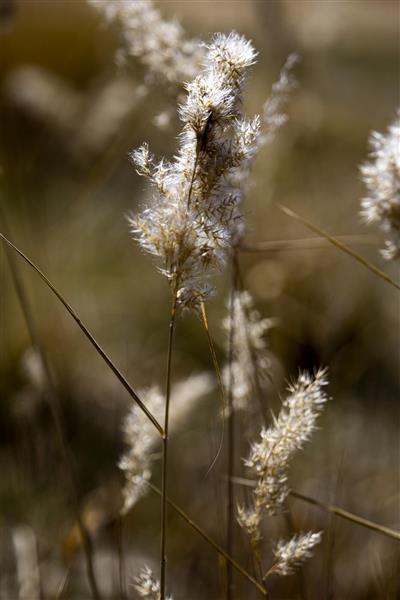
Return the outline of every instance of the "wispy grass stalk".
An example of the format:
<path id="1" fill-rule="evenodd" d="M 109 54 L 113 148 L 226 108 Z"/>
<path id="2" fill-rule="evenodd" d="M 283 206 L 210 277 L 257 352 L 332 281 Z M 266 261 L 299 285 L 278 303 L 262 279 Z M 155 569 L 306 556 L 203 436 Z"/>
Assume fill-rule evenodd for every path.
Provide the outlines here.
<path id="1" fill-rule="evenodd" d="M 334 514 L 339 517 L 358 525 L 367 528 L 396 540 L 400 541 L 400 532 L 391 528 L 361 517 L 337 506 L 325 503 L 308 495 L 303 494 L 294 490 L 289 490 L 289 496 L 293 498 L 315 506 L 325 512 Z M 234 477 L 233 480 L 235 484 L 254 488 L 257 481 L 241 477 Z"/>
<path id="2" fill-rule="evenodd" d="M 71 306 L 55 286 L 33 261 L 8 239 L 4 234 L 0 233 L 0 239 L 11 248 L 35 271 L 61 303 L 74 320 L 95 349 L 133 399 L 158 431 L 161 437 L 163 434 L 163 428 L 152 414 L 143 403 L 133 388 L 122 373 L 102 348 L 88 328 L 83 322 L 75 310 Z"/>
<path id="3" fill-rule="evenodd" d="M 161 528 L 160 561 L 160 600 L 164 600 L 166 591 L 166 570 L 167 558 L 166 554 L 167 540 L 167 502 L 168 480 L 168 446 L 169 424 L 169 415 L 171 388 L 171 373 L 173 346 L 176 319 L 177 301 L 177 295 L 175 294 L 172 301 L 169 329 L 167 359 L 165 402 L 164 431 L 162 440 L 163 444 L 162 457 L 162 481 Z"/>
<path id="4" fill-rule="evenodd" d="M 80 513 L 76 479 L 73 458 L 67 445 L 61 415 L 57 392 L 47 355 L 40 338 L 28 296 L 16 262 L 9 246 L 6 246 L 6 254 L 11 274 L 27 327 L 31 342 L 39 357 L 45 378 L 45 396 L 55 428 L 56 436 L 66 470 L 69 489 L 73 502 L 74 514 L 81 537 L 85 559 L 87 575 L 93 598 L 97 600 L 101 599 L 94 568 L 93 547 L 91 539 Z M 9 236 L 9 228 L 4 211 L 1 207 L 0 213 L 5 230 Z"/>
<path id="5" fill-rule="evenodd" d="M 195 522 L 174 502 L 167 497 L 167 502 L 170 507 L 193 529 L 221 556 L 249 581 L 253 584 L 264 597 L 268 596 L 267 589 L 261 584 L 250 574 L 232 557 L 210 536 Z M 152 490 L 161 496 L 162 492 L 155 486 L 148 481 L 148 484 Z"/>
<path id="6" fill-rule="evenodd" d="M 338 239 L 322 229 L 307 219 L 301 216 L 291 209 L 277 202 L 277 205 L 281 211 L 291 218 L 301 223 L 309 229 L 326 239 L 327 241 L 340 250 L 353 258 L 373 273 L 400 291 L 400 285 L 388 276 L 387 274 L 346 245 Z"/>

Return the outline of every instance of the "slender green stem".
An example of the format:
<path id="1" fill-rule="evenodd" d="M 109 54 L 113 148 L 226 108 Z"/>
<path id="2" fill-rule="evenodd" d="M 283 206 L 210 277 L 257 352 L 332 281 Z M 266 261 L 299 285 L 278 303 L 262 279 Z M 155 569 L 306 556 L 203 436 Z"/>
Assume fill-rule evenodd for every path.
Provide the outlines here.
<path id="1" fill-rule="evenodd" d="M 277 202 L 277 205 L 286 215 L 299 222 L 315 233 L 323 237 L 336 247 L 353 258 L 376 275 L 400 291 L 400 285 L 389 277 L 388 275 L 336 238 L 312 223 L 289 208 Z"/>
<path id="2" fill-rule="evenodd" d="M 163 429 L 156 419 L 139 398 L 137 394 L 121 372 L 112 361 L 96 340 L 85 324 L 81 320 L 75 311 L 53 284 L 39 268 L 20 250 L 4 235 L 0 232 L 0 237 L 2 241 L 19 254 L 32 269 L 37 273 L 47 286 L 63 305 L 89 340 L 99 354 L 133 399 L 153 424 L 161 436 L 163 436 Z"/>
<path id="3" fill-rule="evenodd" d="M 171 388 L 171 370 L 172 360 L 173 342 L 176 318 L 177 300 L 177 295 L 175 291 L 172 303 L 169 327 L 167 362 L 165 402 L 164 431 L 162 440 L 163 444 L 162 455 L 162 492 L 161 515 L 161 539 L 160 562 L 160 600 L 165 600 L 166 586 L 166 563 L 167 559 L 166 554 L 167 532 L 167 498 L 168 476 L 168 445 L 169 423 L 169 411 Z"/>
<path id="4" fill-rule="evenodd" d="M 268 596 L 268 591 L 233 558 L 216 542 L 175 503 L 167 497 L 167 504 L 196 532 L 221 556 L 228 562 L 240 573 L 257 588 L 264 597 Z M 148 481 L 147 483 L 150 488 L 159 495 L 162 496 L 162 491 Z"/>

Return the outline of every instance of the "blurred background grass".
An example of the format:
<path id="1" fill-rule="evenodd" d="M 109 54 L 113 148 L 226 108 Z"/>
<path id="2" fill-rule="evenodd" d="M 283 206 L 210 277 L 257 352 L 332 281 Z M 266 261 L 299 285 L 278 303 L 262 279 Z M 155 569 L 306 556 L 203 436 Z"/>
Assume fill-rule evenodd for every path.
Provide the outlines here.
<path id="1" fill-rule="evenodd" d="M 6 218 L 13 240 L 49 275 L 137 389 L 164 380 L 169 297 L 166 282 L 130 238 L 125 216 L 140 207 L 146 188 L 128 161 L 128 152 L 146 139 L 157 155 L 173 156 L 179 125 L 176 120 L 160 129 L 153 119 L 173 103 L 169 90 L 157 86 L 145 95 L 140 65 L 118 68 L 113 61 L 119 38 L 84 1 L 2 1 L 0 13 L 0 185 L 2 231 Z M 334 234 L 368 235 L 372 243 L 355 248 L 395 278 L 399 267 L 383 262 L 379 255 L 380 235 L 360 224 L 358 213 L 363 190 L 357 167 L 366 157 L 369 131 L 386 129 L 399 104 L 399 4 L 388 0 L 318 1 L 194 1 L 186 2 L 162 1 L 158 6 L 166 17 L 178 17 L 188 34 L 207 41 L 212 32 L 236 30 L 251 38 L 260 55 L 249 82 L 245 109 L 251 114 L 260 110 L 289 51 L 298 51 L 303 59 L 297 73 L 300 84 L 290 100 L 290 118 L 275 142 L 258 156 L 246 205 L 248 232 L 246 243 L 311 237 L 308 231 L 279 212 L 273 201 L 283 202 Z M 293 465 L 292 487 L 394 527 L 399 527 L 399 304 L 397 292 L 334 248 L 310 248 L 241 254 L 240 262 L 245 282 L 263 315 L 279 319 L 269 342 L 276 358 L 269 403 L 276 408 L 284 379 L 302 368 L 329 365 L 332 400 L 321 422 L 321 430 Z M 18 597 L 12 531 L 18 523 L 32 526 L 37 540 L 44 598 L 53 597 L 70 558 L 61 552 L 74 521 L 50 414 L 44 402 L 41 377 L 2 247 L 1 253 L 0 368 L 0 598 Z M 24 263 L 17 264 L 55 380 L 70 447 L 75 457 L 82 506 L 91 498 L 108 525 L 96 527 L 96 555 L 103 586 L 112 598 L 117 585 L 115 507 L 120 482 L 116 462 L 123 449 L 120 425 L 130 400 L 56 300 Z M 399 598 L 396 543 L 292 501 L 296 529 L 325 529 L 324 544 L 305 571 L 309 598 Z M 217 444 L 219 400 L 210 396 L 172 441 L 173 482 L 171 495 L 215 536 L 223 540 L 218 504 L 224 491 L 223 462 L 206 481 L 202 481 Z M 211 551 L 171 514 L 170 581 L 177 598 L 218 598 L 218 563 Z M 151 496 L 132 510 L 125 524 L 127 572 L 130 577 L 144 561 L 157 564 L 160 501 Z M 174 360 L 174 378 L 212 367 L 205 336 L 198 318 L 188 315 L 179 321 Z M 218 294 L 209 304 L 211 330 L 222 349 L 224 340 L 221 325 L 230 280 L 226 276 L 218 278 Z M 80 556 L 72 564 L 66 597 L 83 598 L 88 594 Z M 237 425 L 243 435 L 237 463 L 238 474 L 244 474 L 240 461 L 260 423 L 255 409 L 253 418 Z M 298 586 L 296 577 L 272 583 L 272 598 L 295 598 Z M 257 597 L 238 576 L 237 599 Z M 268 536 L 284 533 L 284 522 L 276 518 L 267 528 Z M 240 531 L 236 553 L 245 565 L 248 553 Z"/>

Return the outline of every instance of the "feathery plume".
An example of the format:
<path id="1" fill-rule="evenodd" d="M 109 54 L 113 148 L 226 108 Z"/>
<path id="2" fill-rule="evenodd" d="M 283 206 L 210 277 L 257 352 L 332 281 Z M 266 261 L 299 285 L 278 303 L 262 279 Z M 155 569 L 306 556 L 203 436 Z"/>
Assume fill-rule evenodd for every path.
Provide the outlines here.
<path id="1" fill-rule="evenodd" d="M 160 582 L 156 580 L 151 569 L 147 566 L 144 566 L 141 570 L 139 574 L 135 579 L 135 587 L 138 593 L 141 598 L 145 598 L 149 600 L 160 600 Z M 165 600 L 173 600 L 172 596 L 168 596 Z"/>
<path id="2" fill-rule="evenodd" d="M 89 4 L 96 8 L 106 21 L 110 23 L 115 22 L 121 31 L 121 46 L 118 53 L 118 58 L 125 61 L 131 57 L 137 59 L 146 69 L 147 82 L 158 81 L 173 84 L 180 84 L 184 81 L 195 76 L 200 66 L 204 54 L 204 50 L 197 40 L 187 39 L 181 26 L 177 21 L 166 21 L 150 0 L 88 0 Z"/>
<path id="3" fill-rule="evenodd" d="M 233 314 L 228 316 L 223 322 L 223 326 L 229 336 L 232 329 L 232 358 L 231 365 L 224 366 L 223 375 L 224 384 L 228 387 L 230 377 L 232 377 L 232 405 L 235 410 L 241 410 L 246 409 L 255 389 L 260 392 L 264 386 L 270 370 L 270 360 L 264 335 L 272 328 L 275 322 L 271 319 L 262 319 L 260 313 L 255 309 L 253 299 L 248 291 L 238 291 L 234 293 L 232 309 Z"/>
<path id="4" fill-rule="evenodd" d="M 262 137 L 262 144 L 270 144 L 275 138 L 277 132 L 286 122 L 288 118 L 284 110 L 284 106 L 287 102 L 289 95 L 297 86 L 297 80 L 293 74 L 293 70 L 300 60 L 298 53 L 291 53 L 288 57 L 282 69 L 278 80 L 273 84 L 271 94 L 265 103 L 263 109 L 263 121 L 267 130 Z"/>
<path id="5" fill-rule="evenodd" d="M 312 557 L 314 547 L 321 542 L 322 532 L 313 533 L 312 531 L 307 533 L 295 535 L 289 541 L 279 540 L 274 549 L 275 562 L 268 572 L 266 576 L 273 574 L 284 576 L 290 575 L 294 573 L 296 568 L 300 566 L 306 561 Z"/>
<path id="6" fill-rule="evenodd" d="M 301 449 L 315 428 L 316 420 L 328 398 L 323 389 L 327 384 L 326 370 L 320 370 L 312 377 L 306 373 L 300 374 L 299 379 L 288 387 L 289 395 L 284 401 L 280 412 L 269 428 L 262 428 L 259 442 L 252 444 L 249 457 L 245 461 L 245 465 L 250 468 L 256 478 L 256 486 L 253 493 L 253 506 L 248 509 L 241 507 L 238 513 L 238 522 L 249 534 L 251 542 L 256 546 L 261 536 L 259 532 L 254 533 L 254 525 L 260 518 L 262 511 L 266 510 L 269 515 L 275 515 L 283 510 L 283 505 L 289 492 L 288 479 L 288 471 L 291 459 L 297 450 Z"/>
<path id="7" fill-rule="evenodd" d="M 385 243 L 385 247 L 381 252 L 385 259 L 392 260 L 400 257 L 400 110 L 396 120 L 390 125 L 386 134 L 372 132 L 369 142 L 371 147 L 371 161 L 362 165 L 361 170 L 362 178 L 368 190 L 368 195 L 361 202 L 361 217 L 367 223 L 377 223 L 381 229 L 390 237 Z"/>
<path id="8" fill-rule="evenodd" d="M 148 489 L 146 482 L 150 480 L 152 464 L 157 456 L 155 452 L 160 438 L 151 423 L 134 402 L 130 411 L 125 418 L 123 425 L 124 438 L 128 448 L 120 460 L 119 467 L 125 474 L 125 485 L 123 491 L 124 504 L 123 513 L 128 511 L 147 493 Z M 179 382 L 173 386 L 171 396 L 171 405 L 173 409 L 171 415 L 171 430 L 178 429 L 186 419 L 187 414 L 191 411 L 198 400 L 210 392 L 214 386 L 214 381 L 208 372 L 190 375 L 185 381 Z M 157 384 L 141 393 L 141 395 L 152 414 L 161 419 L 164 409 L 165 398 Z"/>
<path id="9" fill-rule="evenodd" d="M 172 295 L 181 307 L 196 307 L 213 292 L 208 280 L 213 272 L 224 267 L 227 253 L 232 244 L 243 232 L 243 220 L 239 207 L 242 191 L 239 173 L 256 151 L 260 125 L 259 116 L 247 121 L 241 110 L 242 93 L 247 69 L 255 62 L 256 53 L 250 43 L 238 34 L 216 34 L 207 49 L 204 68 L 194 80 L 186 85 L 187 99 L 178 109 L 183 125 L 178 153 L 172 162 L 162 160 L 156 163 L 146 144 L 131 154 L 138 168 L 138 173 L 148 177 L 154 192 L 152 202 L 137 216 L 130 219 L 133 234 L 143 249 L 158 257 L 161 262 L 161 271 L 169 280 Z"/>

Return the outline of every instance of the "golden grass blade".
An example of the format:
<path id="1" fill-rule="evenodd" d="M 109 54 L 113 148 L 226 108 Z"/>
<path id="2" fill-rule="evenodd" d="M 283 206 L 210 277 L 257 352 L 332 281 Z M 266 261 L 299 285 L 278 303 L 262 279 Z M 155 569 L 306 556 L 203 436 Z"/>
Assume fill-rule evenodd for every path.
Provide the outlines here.
<path id="1" fill-rule="evenodd" d="M 400 532 L 383 525 L 374 522 L 359 516 L 355 514 L 333 505 L 326 504 L 316 499 L 294 491 L 290 491 L 290 496 L 316 506 L 326 512 L 334 514 L 349 521 L 377 532 L 381 533 L 398 541 L 400 541 Z M 243 485 L 249 487 L 255 487 L 255 481 L 239 477 L 232 478 L 233 482 L 239 485 Z"/>
<path id="2" fill-rule="evenodd" d="M 0 237 L 6 244 L 20 255 L 30 267 L 34 270 L 63 305 L 75 321 L 79 327 L 115 375 L 126 390 L 157 429 L 161 436 L 163 435 L 163 429 L 156 419 L 146 407 L 136 393 L 124 376 L 114 364 L 102 348 L 74 310 L 57 289 L 37 266 L 20 250 L 6 237 L 0 232 Z"/>
<path id="3" fill-rule="evenodd" d="M 6 246 L 6 255 L 15 289 L 31 340 L 32 345 L 35 349 L 41 362 L 46 381 L 45 396 L 54 424 L 56 435 L 63 459 L 72 496 L 75 516 L 81 536 L 89 585 L 94 599 L 100 600 L 101 596 L 97 582 L 94 567 L 93 546 L 90 536 L 80 515 L 76 478 L 74 469 L 73 458 L 67 445 L 62 420 L 60 414 L 60 407 L 56 387 L 46 353 L 40 339 L 31 307 L 18 267 L 11 249 Z M 6 217 L 0 206 L 0 214 L 5 228 L 8 234 L 9 229 Z"/>
<path id="4" fill-rule="evenodd" d="M 251 575 L 234 559 L 216 542 L 198 525 L 176 504 L 167 497 L 167 503 L 181 518 L 207 542 L 210 546 L 236 569 L 240 573 L 252 583 L 260 592 L 264 597 L 268 597 L 268 593 L 265 587 L 263 586 Z M 159 495 L 161 495 L 161 490 L 149 482 L 147 482 L 150 488 Z"/>
<path id="5" fill-rule="evenodd" d="M 393 280 L 385 273 L 339 240 L 295 212 L 291 209 L 279 203 L 276 203 L 280 210 L 293 219 L 301 223 L 309 229 L 324 238 L 336 247 L 353 258 L 376 275 L 400 291 L 400 285 Z"/>
<path id="6" fill-rule="evenodd" d="M 252 253 L 273 252 L 297 250 L 305 250 L 331 248 L 332 246 L 331 242 L 324 237 L 319 236 L 317 237 L 280 240 L 270 240 L 253 243 L 247 243 L 241 244 L 238 248 L 241 252 Z M 344 244 L 362 246 L 377 246 L 378 242 L 374 236 L 360 235 L 339 235 L 333 237 L 338 241 Z"/>
<path id="7" fill-rule="evenodd" d="M 329 505 L 303 494 L 291 490 L 290 494 L 292 497 L 316 506 L 322 510 L 336 515 L 342 518 L 390 537 L 400 542 L 400 532 L 371 521 L 362 517 L 333 505 Z"/>
<path id="8" fill-rule="evenodd" d="M 208 320 L 204 301 L 201 304 L 201 312 L 203 324 L 206 332 L 208 342 L 214 368 L 217 378 L 220 390 L 223 409 L 223 415 L 225 415 L 226 407 L 226 403 L 225 392 L 221 373 L 215 349 L 215 345 L 209 329 Z M 224 441 L 225 427 L 225 419 L 223 416 L 222 421 L 222 429 L 220 442 L 216 454 L 206 472 L 204 479 L 206 478 L 213 468 L 217 461 L 221 453 Z"/>

